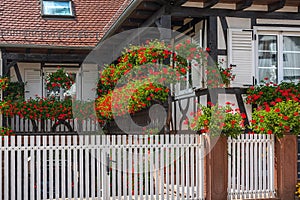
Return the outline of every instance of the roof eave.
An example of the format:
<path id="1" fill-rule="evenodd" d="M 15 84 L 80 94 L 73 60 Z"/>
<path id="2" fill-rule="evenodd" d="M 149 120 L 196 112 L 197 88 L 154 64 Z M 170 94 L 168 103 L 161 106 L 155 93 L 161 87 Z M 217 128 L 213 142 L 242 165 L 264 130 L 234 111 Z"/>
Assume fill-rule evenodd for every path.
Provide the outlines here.
<path id="1" fill-rule="evenodd" d="M 122 13 L 118 18 L 108 30 L 101 39 L 100 42 L 112 36 L 119 27 L 124 21 L 137 7 L 143 0 L 132 0 L 132 1 L 128 6 Z"/>
<path id="2" fill-rule="evenodd" d="M 54 49 L 73 49 L 88 50 L 92 50 L 96 47 L 94 46 L 63 46 L 49 45 L 45 45 L 27 44 L 20 44 L 2 43 L 0 41 L 0 48 L 6 48 L 10 47 L 17 48 L 37 48 Z"/>

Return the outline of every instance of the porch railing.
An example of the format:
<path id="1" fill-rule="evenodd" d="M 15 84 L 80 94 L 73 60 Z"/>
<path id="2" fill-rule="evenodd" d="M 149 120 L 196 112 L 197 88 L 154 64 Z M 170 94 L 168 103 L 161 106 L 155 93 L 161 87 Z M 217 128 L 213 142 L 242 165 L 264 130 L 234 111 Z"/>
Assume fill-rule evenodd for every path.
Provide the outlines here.
<path id="1" fill-rule="evenodd" d="M 77 133 L 83 131 L 96 131 L 100 130 L 100 127 L 97 121 L 98 120 L 87 118 L 83 120 L 72 119 L 58 120 L 53 120 L 49 119 L 45 120 L 33 120 L 22 118 L 21 118 L 17 115 L 16 115 L 12 117 L 4 117 L 4 124 L 9 127 L 17 134 L 43 133 L 58 133 L 56 134 L 65 133 Z"/>
<path id="2" fill-rule="evenodd" d="M 244 101 L 244 97 L 247 93 L 247 88 L 234 87 L 232 88 L 224 88 L 198 89 L 193 93 L 185 96 L 179 97 L 174 99 L 172 103 L 172 120 L 171 131 L 178 131 L 187 130 L 188 128 L 184 123 L 187 118 L 190 118 L 190 113 L 195 113 L 197 110 L 197 104 L 205 105 L 209 102 L 212 102 L 214 104 L 224 104 L 226 100 L 232 103 L 235 103 L 237 108 L 239 108 L 241 113 L 246 113 L 245 125 L 249 123 L 248 116 L 247 112 L 252 109 L 250 105 L 247 109 L 247 106 Z"/>

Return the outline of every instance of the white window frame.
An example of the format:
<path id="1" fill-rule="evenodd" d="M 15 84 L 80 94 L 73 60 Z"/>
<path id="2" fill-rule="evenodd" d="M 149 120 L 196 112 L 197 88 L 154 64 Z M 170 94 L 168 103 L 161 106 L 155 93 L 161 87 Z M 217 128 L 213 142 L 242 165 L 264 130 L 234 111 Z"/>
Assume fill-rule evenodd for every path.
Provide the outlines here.
<path id="1" fill-rule="evenodd" d="M 54 17 L 74 17 L 73 7 L 72 0 L 41 0 L 41 10 L 42 16 L 49 17 L 53 16 Z M 44 4 L 44 2 L 68 2 L 69 4 L 70 14 L 53 14 L 45 13 Z"/>
<path id="2" fill-rule="evenodd" d="M 277 61 L 278 64 L 277 69 L 277 77 L 278 83 L 284 81 L 283 76 L 283 37 L 286 36 L 295 36 L 300 37 L 300 28 L 280 27 L 254 27 L 254 33 L 256 37 L 255 46 L 255 65 L 254 67 L 256 80 L 258 85 L 260 81 L 259 79 L 258 66 L 259 59 L 258 61 L 258 48 L 259 46 L 258 41 L 259 43 L 258 36 L 261 35 L 273 35 L 277 36 L 277 43 L 278 47 L 277 52 L 278 52 Z"/>
<path id="3" fill-rule="evenodd" d="M 194 90 L 200 88 L 200 85 L 196 87 L 194 86 L 193 79 L 193 73 L 195 73 L 193 69 L 193 61 L 190 62 L 191 69 L 187 70 L 187 72 L 186 74 L 181 76 L 181 80 L 182 79 L 186 78 L 186 80 L 182 80 L 182 81 L 177 83 L 174 85 L 175 95 L 175 99 L 176 99 L 193 96 L 194 94 Z M 199 47 L 202 48 L 203 44 L 202 43 L 202 29 L 199 29 L 197 34 L 189 39 L 191 39 L 191 40 L 199 43 Z M 182 86 L 182 82 L 184 84 L 183 87 Z M 181 90 L 181 86 L 183 88 Z M 196 37 L 198 38 L 195 38 Z"/>

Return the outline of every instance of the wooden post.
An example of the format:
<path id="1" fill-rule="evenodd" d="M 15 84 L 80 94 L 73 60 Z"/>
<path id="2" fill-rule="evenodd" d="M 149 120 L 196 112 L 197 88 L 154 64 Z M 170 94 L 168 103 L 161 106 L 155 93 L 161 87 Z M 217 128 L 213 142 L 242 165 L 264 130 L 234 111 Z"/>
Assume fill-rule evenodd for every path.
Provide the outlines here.
<path id="1" fill-rule="evenodd" d="M 221 136 L 216 143 L 209 153 L 206 157 L 206 199 L 209 200 L 222 200 L 227 199 L 227 195 L 228 173 L 228 163 L 227 142 L 227 138 L 223 136 Z"/>
<path id="2" fill-rule="evenodd" d="M 210 49 L 210 53 L 209 51 L 210 56 L 212 59 L 212 61 L 210 60 L 208 61 L 213 63 L 210 64 L 216 64 L 214 63 L 218 61 L 218 51 L 217 53 L 218 48 L 217 25 L 217 17 L 215 16 L 209 16 L 207 20 L 207 47 L 211 48 Z"/>
<path id="3" fill-rule="evenodd" d="M 277 177 L 277 181 L 278 197 L 282 200 L 287 200 L 294 199 L 295 195 L 296 186 L 297 180 L 297 136 L 293 135 L 286 135 L 282 138 L 278 139 L 276 139 L 275 144 L 275 165 L 277 173 L 276 172 Z"/>

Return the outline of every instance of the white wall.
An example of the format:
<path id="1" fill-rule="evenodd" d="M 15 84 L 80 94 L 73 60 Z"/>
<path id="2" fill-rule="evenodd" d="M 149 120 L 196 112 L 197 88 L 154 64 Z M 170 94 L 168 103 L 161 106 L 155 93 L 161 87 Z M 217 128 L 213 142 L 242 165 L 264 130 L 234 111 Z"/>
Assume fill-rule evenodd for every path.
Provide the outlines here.
<path id="1" fill-rule="evenodd" d="M 300 20 L 288 20 L 272 19 L 257 19 L 257 24 L 266 24 L 279 25 L 277 26 L 284 25 L 298 25 L 300 24 Z"/>

